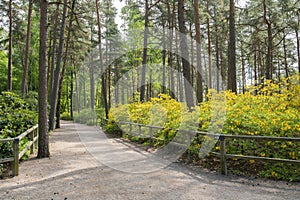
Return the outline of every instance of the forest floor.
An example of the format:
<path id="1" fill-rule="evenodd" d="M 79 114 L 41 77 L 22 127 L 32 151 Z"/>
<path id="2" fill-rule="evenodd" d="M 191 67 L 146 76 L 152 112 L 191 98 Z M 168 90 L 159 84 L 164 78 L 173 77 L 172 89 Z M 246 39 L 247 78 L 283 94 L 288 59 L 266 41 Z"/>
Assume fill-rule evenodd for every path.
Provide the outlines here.
<path id="1" fill-rule="evenodd" d="M 247 200 L 262 199 L 266 200 L 289 199 L 299 199 L 300 193 L 300 187 L 299 183 L 289 183 L 285 182 L 260 179 L 252 179 L 243 177 L 231 176 L 223 176 L 216 172 L 210 172 L 200 168 L 197 168 L 178 162 L 165 166 L 152 166 L 156 170 L 150 171 L 146 166 L 144 169 L 136 159 L 147 155 L 146 151 L 131 144 L 126 143 L 114 138 L 107 138 L 100 128 L 76 124 L 69 122 L 62 122 L 62 127 L 54 132 L 50 134 L 50 143 L 51 157 L 43 159 L 35 159 L 34 157 L 20 164 L 19 176 L 7 179 L 0 180 L 0 199 L 33 199 L 37 200 L 42 199 L 48 200 L 85 199 L 101 199 L 105 200 L 128 199 L 162 199 L 166 200 L 170 199 L 201 199 L 209 200 L 212 199 L 236 199 Z M 127 164 L 121 157 L 113 162 L 111 160 L 117 158 L 122 155 L 126 155 Z"/>

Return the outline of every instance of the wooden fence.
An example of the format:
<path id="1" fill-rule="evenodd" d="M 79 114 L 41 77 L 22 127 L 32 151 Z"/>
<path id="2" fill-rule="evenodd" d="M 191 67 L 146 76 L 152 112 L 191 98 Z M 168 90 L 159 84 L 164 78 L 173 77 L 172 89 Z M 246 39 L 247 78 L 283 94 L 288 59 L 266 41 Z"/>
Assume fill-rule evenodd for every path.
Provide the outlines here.
<path id="1" fill-rule="evenodd" d="M 30 154 L 33 154 L 34 150 L 37 146 L 38 134 L 38 125 L 36 125 L 34 126 L 18 136 L 14 138 L 0 139 L 0 143 L 14 143 L 12 144 L 13 148 L 13 155 L 12 157 L 4 158 L 0 159 L 0 164 L 3 163 L 11 162 L 12 164 L 12 176 L 18 176 L 19 168 L 19 161 L 25 154 L 28 150 L 30 150 Z M 20 143 L 27 135 L 29 139 L 29 140 L 28 144 L 20 151 Z"/>
<path id="2" fill-rule="evenodd" d="M 239 159 L 258 160 L 273 162 L 280 162 L 285 163 L 300 164 L 300 160 L 284 159 L 279 158 L 261 157 L 257 156 L 245 155 L 230 154 L 226 153 L 226 140 L 231 139 L 251 140 L 260 141 L 275 141 L 286 142 L 284 141 L 300 142 L 300 138 L 283 137 L 261 136 L 234 135 L 221 134 L 207 133 L 208 132 L 190 131 L 180 130 L 182 133 L 189 134 L 189 139 L 188 144 L 192 144 L 191 143 L 193 139 L 192 136 L 197 135 L 208 136 L 217 140 L 219 140 L 220 144 L 220 152 L 216 152 L 212 151 L 210 153 L 220 158 L 221 168 L 221 172 L 223 175 L 227 175 L 227 161 L 226 163 L 227 158 Z M 163 129 L 163 127 L 152 126 L 140 124 L 129 122 L 118 122 L 119 125 L 128 125 L 129 127 L 128 134 L 132 134 L 137 136 L 143 134 L 143 139 L 146 136 L 142 132 L 142 127 L 149 128 L 149 132 L 148 137 L 150 141 L 150 145 L 152 145 L 153 140 L 158 139 L 153 136 L 153 129 Z M 106 126 L 107 120 L 102 118 L 100 123 L 102 126 Z M 190 157 L 191 152 L 188 149 L 188 156 Z M 137 131 L 132 127 L 137 126 Z M 164 137 L 166 140 L 166 135 Z"/>

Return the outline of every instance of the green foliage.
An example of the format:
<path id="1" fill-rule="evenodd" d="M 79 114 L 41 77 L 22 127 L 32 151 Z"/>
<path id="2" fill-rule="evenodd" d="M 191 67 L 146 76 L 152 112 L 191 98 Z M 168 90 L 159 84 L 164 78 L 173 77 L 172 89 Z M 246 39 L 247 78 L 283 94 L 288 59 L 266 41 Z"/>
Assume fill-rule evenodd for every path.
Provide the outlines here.
<path id="1" fill-rule="evenodd" d="M 109 120 L 109 121 L 105 127 L 104 128 L 104 129 L 106 133 L 114 135 L 119 136 L 121 137 L 123 133 L 123 132 L 118 125 L 114 120 Z"/>
<path id="2" fill-rule="evenodd" d="M 7 56 L 4 50 L 0 50 L 0 81 L 1 79 L 0 84 L 0 91 L 2 91 L 6 89 L 7 85 L 7 65 L 8 61 Z"/>
<path id="3" fill-rule="evenodd" d="M 23 132 L 37 123 L 37 115 L 36 108 L 37 110 L 35 99 L 30 97 L 27 98 L 28 102 L 24 100 L 19 96 L 13 93 L 9 92 L 2 92 L 0 96 L 0 128 L 1 134 L 4 138 L 9 137 L 15 137 L 19 134 Z"/>
<path id="4" fill-rule="evenodd" d="M 89 108 L 81 110 L 80 111 L 79 113 L 74 113 L 74 121 L 80 123 L 90 125 L 95 125 L 97 121 L 97 119 L 96 112 Z"/>
<path id="5" fill-rule="evenodd" d="M 37 97 L 36 93 L 29 93 L 25 100 L 16 94 L 9 92 L 2 92 L 0 96 L 0 139 L 17 137 L 19 135 L 30 128 L 37 123 L 37 101 L 36 97 Z M 12 143 L 0 143 L 0 158 L 8 157 L 12 156 Z M 28 142 L 28 138 L 24 138 L 24 139 L 20 141 L 20 152 L 26 146 Z"/>
<path id="6" fill-rule="evenodd" d="M 65 112 L 60 115 L 61 120 L 63 120 L 72 121 L 73 119 L 70 114 L 69 112 Z"/>

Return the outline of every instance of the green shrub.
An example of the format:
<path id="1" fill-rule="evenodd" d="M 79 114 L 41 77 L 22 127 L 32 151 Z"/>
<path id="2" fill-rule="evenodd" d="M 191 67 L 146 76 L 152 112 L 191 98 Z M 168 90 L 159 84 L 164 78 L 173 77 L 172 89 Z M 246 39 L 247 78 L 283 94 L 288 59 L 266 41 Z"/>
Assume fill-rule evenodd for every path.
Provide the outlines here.
<path id="1" fill-rule="evenodd" d="M 37 124 L 37 93 L 31 93 L 23 99 L 18 95 L 11 92 L 2 92 L 0 95 L 0 139 L 8 138 L 12 138 L 16 137 L 33 126 L 33 125 Z M 11 157 L 13 153 L 12 146 L 12 142 L 8 143 L 0 143 L 0 159 L 3 158 Z M 24 139 L 20 141 L 20 153 L 28 143 L 28 138 L 25 137 Z M 29 154 L 28 153 L 21 159 L 26 159 Z M 4 169 L 0 169 L 1 172 Z"/>
<path id="2" fill-rule="evenodd" d="M 61 120 L 72 121 L 73 121 L 73 119 L 70 114 L 69 112 L 65 112 L 60 115 Z"/>
<path id="3" fill-rule="evenodd" d="M 81 110 L 80 111 L 79 113 L 74 113 L 74 121 L 80 123 L 90 125 L 95 125 L 97 123 L 97 119 L 96 112 L 89 108 Z"/>

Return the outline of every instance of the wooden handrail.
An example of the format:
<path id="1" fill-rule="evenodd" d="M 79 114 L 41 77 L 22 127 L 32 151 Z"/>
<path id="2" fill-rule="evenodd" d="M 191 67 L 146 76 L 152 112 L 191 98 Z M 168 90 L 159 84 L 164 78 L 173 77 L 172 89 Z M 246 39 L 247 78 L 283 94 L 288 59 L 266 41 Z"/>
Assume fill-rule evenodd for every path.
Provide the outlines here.
<path id="1" fill-rule="evenodd" d="M 283 162 L 287 163 L 300 164 L 299 160 L 286 159 L 276 158 L 263 157 L 253 156 L 240 155 L 230 154 L 226 154 L 226 139 L 234 139 L 253 140 L 257 140 L 280 141 L 285 141 L 300 142 L 300 137 L 285 137 L 263 136 L 259 136 L 239 135 L 235 135 L 219 134 L 206 132 L 196 131 L 180 130 L 176 129 L 175 131 L 176 131 L 184 133 L 191 135 L 197 135 L 210 136 L 215 139 L 220 141 L 220 153 L 214 152 L 211 153 L 218 156 L 219 156 L 221 160 L 221 173 L 225 175 L 227 174 L 227 166 L 226 159 L 229 158 L 243 159 L 256 160 L 260 160 L 276 162 Z M 130 128 L 129 133 L 133 133 L 132 130 L 132 126 L 137 126 L 139 131 L 139 134 L 141 134 L 140 131 L 141 127 L 147 127 L 150 129 L 149 132 L 150 145 L 154 145 L 152 143 L 154 137 L 153 136 L 152 128 L 159 129 L 163 129 L 163 127 L 147 125 L 130 122 L 116 122 L 117 124 L 124 125 L 130 125 Z M 190 156 L 190 153 L 188 149 L 188 153 Z M 143 138 L 145 138 L 145 135 L 143 135 Z"/>
<path id="2" fill-rule="evenodd" d="M 4 143 L 13 142 L 13 157 L 0 159 L 0 163 L 13 162 L 12 173 L 13 176 L 18 176 L 19 170 L 19 161 L 25 154 L 29 149 L 31 155 L 33 152 L 34 146 L 37 142 L 38 138 L 38 125 L 34 125 L 33 127 L 27 130 L 18 136 L 14 138 L 12 138 L 0 139 L 0 143 Z M 24 147 L 24 148 L 20 153 L 19 150 L 20 146 L 19 145 L 21 140 L 28 135 L 30 140 L 28 144 Z"/>

